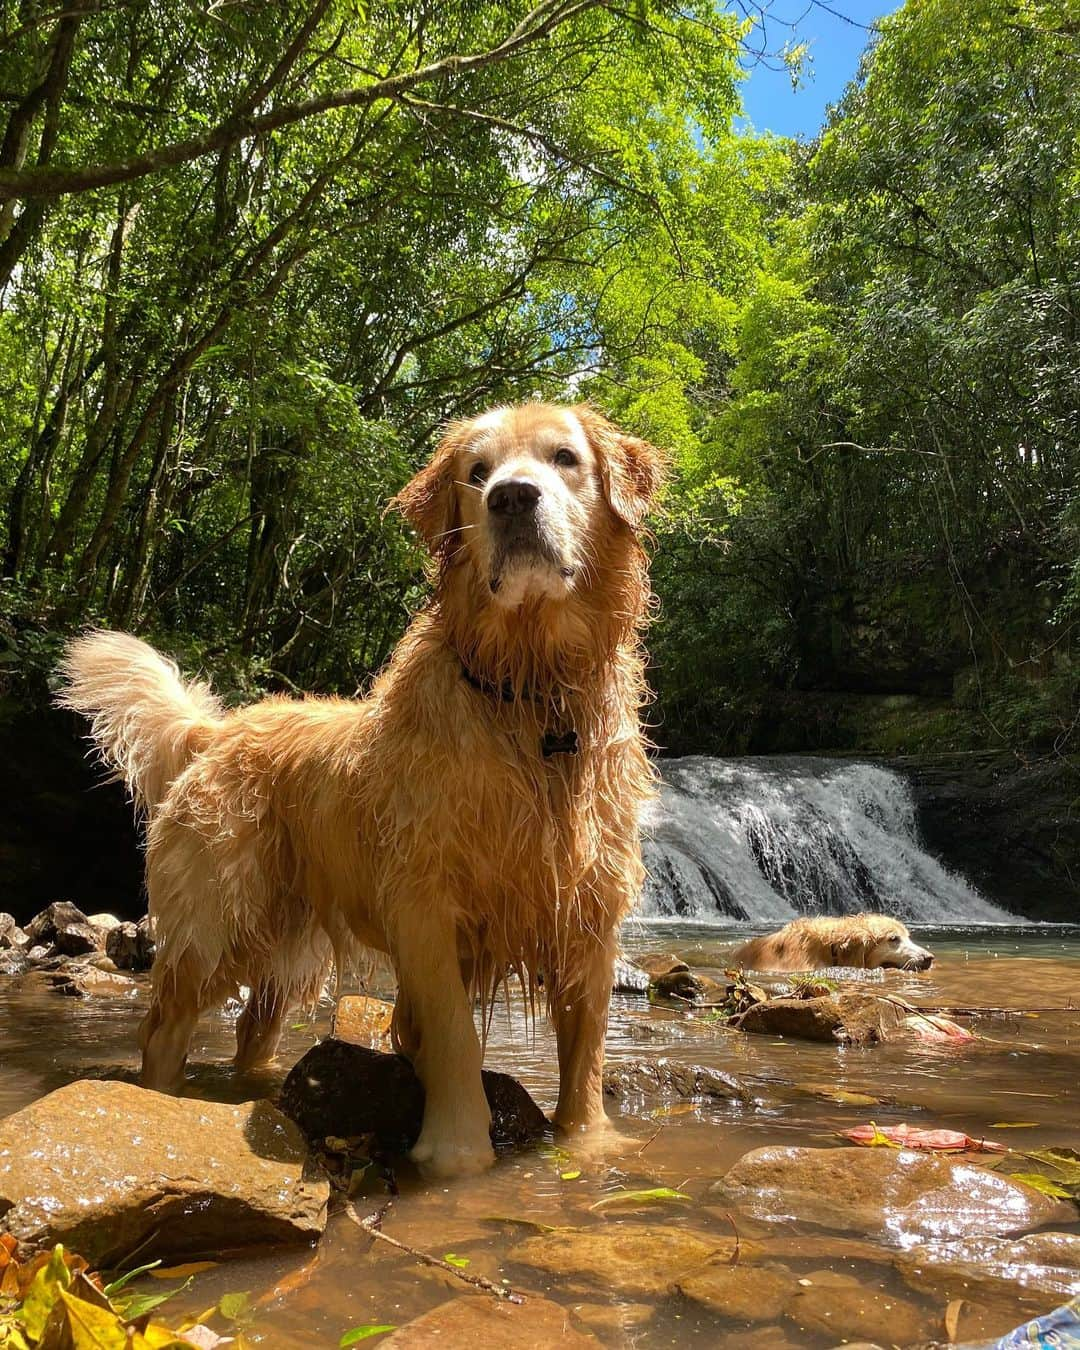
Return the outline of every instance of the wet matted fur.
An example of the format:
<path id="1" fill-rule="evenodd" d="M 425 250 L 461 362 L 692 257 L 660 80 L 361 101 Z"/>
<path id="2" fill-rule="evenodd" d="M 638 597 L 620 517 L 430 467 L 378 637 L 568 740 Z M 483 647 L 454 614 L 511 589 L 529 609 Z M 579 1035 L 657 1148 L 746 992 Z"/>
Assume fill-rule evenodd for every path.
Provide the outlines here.
<path id="1" fill-rule="evenodd" d="M 774 934 L 754 939 L 738 948 L 730 959 L 736 966 L 759 971 L 802 971 L 832 967 L 925 969 L 932 963 L 933 955 L 913 942 L 905 925 L 897 920 L 880 914 L 866 913 L 839 917 L 815 916 L 796 919 Z"/>
<path id="2" fill-rule="evenodd" d="M 253 991 L 238 1026 L 237 1064 L 252 1065 L 274 1056 L 286 1008 L 317 993 L 333 958 L 360 945 L 390 954 L 399 982 L 393 1034 L 426 1085 L 426 1119 L 413 1155 L 439 1175 L 474 1170 L 492 1159 L 473 1007 L 514 970 L 534 989 L 539 975 L 557 1035 L 560 1083 L 556 1122 L 569 1130 L 600 1123 L 603 1044 L 618 926 L 643 882 L 637 812 L 654 787 L 638 721 L 646 691 L 640 633 L 651 600 L 639 528 L 660 481 L 662 459 L 651 445 L 622 433 L 589 407 L 525 404 L 452 425 L 430 461 L 394 501 L 423 537 L 434 559 L 434 599 L 416 618 L 364 700 L 271 698 L 226 714 L 205 685 L 183 683 L 173 665 L 132 636 L 98 631 L 75 641 L 64 659 L 62 703 L 89 716 L 100 753 L 128 783 L 148 822 L 147 885 L 158 945 L 152 1005 L 142 1028 L 143 1082 L 163 1090 L 177 1087 L 199 1013 L 246 985 Z"/>

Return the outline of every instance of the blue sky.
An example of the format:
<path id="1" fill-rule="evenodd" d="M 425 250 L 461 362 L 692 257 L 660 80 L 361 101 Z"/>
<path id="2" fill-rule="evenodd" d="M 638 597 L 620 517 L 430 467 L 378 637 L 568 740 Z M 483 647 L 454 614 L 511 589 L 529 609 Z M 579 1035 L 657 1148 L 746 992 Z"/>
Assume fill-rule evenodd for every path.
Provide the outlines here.
<path id="1" fill-rule="evenodd" d="M 749 65 L 749 76 L 741 85 L 747 117 L 756 130 L 811 139 L 820 128 L 828 105 L 837 101 L 858 67 L 859 58 L 871 35 L 866 28 L 876 19 L 897 7 L 881 0 L 770 0 L 754 5 L 743 0 L 745 12 L 764 11 L 764 21 L 757 24 L 747 44 L 772 54 Z M 807 42 L 811 59 L 806 65 L 801 86 L 793 92 L 790 76 L 778 56 L 786 43 Z"/>

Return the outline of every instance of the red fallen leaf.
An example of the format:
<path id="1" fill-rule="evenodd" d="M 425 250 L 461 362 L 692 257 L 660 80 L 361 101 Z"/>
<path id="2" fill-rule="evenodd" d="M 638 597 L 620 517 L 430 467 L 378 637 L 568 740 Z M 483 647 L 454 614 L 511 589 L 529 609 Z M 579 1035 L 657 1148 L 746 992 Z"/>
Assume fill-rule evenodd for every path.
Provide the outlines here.
<path id="1" fill-rule="evenodd" d="M 856 1144 L 867 1146 L 888 1146 L 951 1152 L 986 1152 L 1003 1153 L 1007 1151 L 1005 1146 L 991 1141 L 976 1139 L 962 1132 L 948 1129 L 918 1129 L 904 1124 L 888 1127 L 880 1127 L 872 1123 L 842 1132 L 842 1136 Z"/>
<path id="2" fill-rule="evenodd" d="M 972 1041 L 978 1038 L 973 1033 L 941 1015 L 917 1013 L 904 1018 L 904 1023 L 915 1035 L 919 1039 L 931 1041 Z"/>

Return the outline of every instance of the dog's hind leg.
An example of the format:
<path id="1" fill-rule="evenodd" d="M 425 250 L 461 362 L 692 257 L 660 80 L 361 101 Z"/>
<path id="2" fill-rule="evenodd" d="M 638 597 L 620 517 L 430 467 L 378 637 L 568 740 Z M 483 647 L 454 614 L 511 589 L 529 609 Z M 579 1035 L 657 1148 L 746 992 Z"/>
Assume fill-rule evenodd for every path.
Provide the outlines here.
<path id="1" fill-rule="evenodd" d="M 557 1126 L 566 1132 L 592 1128 L 606 1120 L 603 1105 L 603 1058 L 616 947 L 613 941 L 590 957 L 590 964 L 572 984 L 559 984 L 551 993 L 550 1006 L 556 1033 L 560 1078 L 559 1096 L 554 1119 Z"/>
<path id="2" fill-rule="evenodd" d="M 282 1022 L 288 1006 L 288 996 L 277 981 L 269 979 L 253 989 L 238 1020 L 236 1029 L 237 1047 L 234 1063 L 237 1069 L 243 1071 L 268 1064 L 275 1058 L 282 1033 Z"/>
<path id="3" fill-rule="evenodd" d="M 185 956 L 155 977 L 151 1006 L 140 1028 L 139 1040 L 142 1051 L 142 1065 L 140 1081 L 144 1087 L 163 1092 L 174 1093 L 181 1087 L 189 1047 L 204 1001 L 201 995 L 203 986 L 193 962 Z"/>

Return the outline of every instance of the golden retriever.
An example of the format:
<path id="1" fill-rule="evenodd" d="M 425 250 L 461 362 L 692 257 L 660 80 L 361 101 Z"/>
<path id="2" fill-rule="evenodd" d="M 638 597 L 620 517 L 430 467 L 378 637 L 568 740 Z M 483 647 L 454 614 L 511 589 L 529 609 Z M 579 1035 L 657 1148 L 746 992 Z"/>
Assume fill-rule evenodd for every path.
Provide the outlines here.
<path id="1" fill-rule="evenodd" d="M 643 882 L 637 812 L 655 787 L 638 720 L 646 692 L 640 634 L 651 603 L 641 525 L 661 480 L 661 455 L 590 408 L 529 403 L 451 425 L 430 461 L 393 501 L 425 541 L 434 561 L 434 590 L 365 700 L 270 698 L 227 714 L 204 684 L 182 682 L 175 667 L 132 636 L 98 631 L 73 641 L 63 661 L 61 703 L 91 717 L 93 739 L 147 816 L 147 885 L 158 945 L 151 1006 L 141 1030 L 144 1084 L 165 1091 L 178 1087 L 199 1013 L 247 986 L 252 991 L 238 1023 L 237 1065 L 250 1066 L 273 1058 L 288 1005 L 317 995 L 333 960 L 359 945 L 390 954 L 399 984 L 393 1027 L 395 1043 L 413 1062 L 427 1092 L 423 1128 L 411 1155 L 435 1176 L 476 1171 L 493 1160 L 473 999 L 489 1000 L 511 970 L 535 993 L 539 974 L 557 1038 L 560 1085 L 555 1121 L 565 1131 L 601 1123 L 603 1048 L 618 926 Z"/>
<path id="2" fill-rule="evenodd" d="M 833 917 L 819 916 L 796 919 L 774 934 L 757 938 L 740 946 L 730 959 L 738 967 L 760 971 L 802 971 L 832 967 L 926 969 L 933 963 L 933 954 L 912 942 L 907 928 L 897 920 L 878 914 L 867 913 L 851 916 Z"/>

